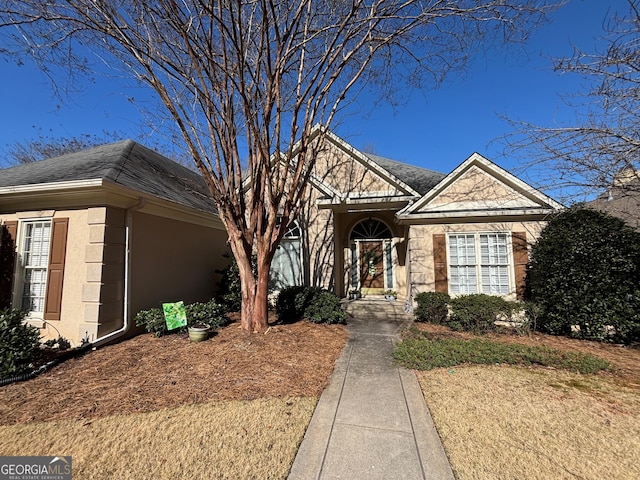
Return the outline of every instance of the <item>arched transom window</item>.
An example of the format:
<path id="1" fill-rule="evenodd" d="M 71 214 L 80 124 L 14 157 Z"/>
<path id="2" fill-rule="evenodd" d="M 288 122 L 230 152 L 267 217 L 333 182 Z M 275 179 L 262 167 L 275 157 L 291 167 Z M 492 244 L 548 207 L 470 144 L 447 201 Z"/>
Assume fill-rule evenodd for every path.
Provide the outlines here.
<path id="1" fill-rule="evenodd" d="M 389 228 L 381 221 L 370 218 L 359 223 L 352 230 L 350 238 L 351 240 L 374 239 L 388 239 L 393 236 Z"/>

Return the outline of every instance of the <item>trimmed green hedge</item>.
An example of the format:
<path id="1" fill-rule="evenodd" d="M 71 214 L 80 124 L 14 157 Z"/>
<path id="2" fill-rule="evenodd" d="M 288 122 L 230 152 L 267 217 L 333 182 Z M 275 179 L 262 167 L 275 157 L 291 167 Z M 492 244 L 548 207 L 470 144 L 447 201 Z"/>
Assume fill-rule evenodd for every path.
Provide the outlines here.
<path id="1" fill-rule="evenodd" d="M 340 324 L 346 323 L 346 315 L 341 306 L 339 297 L 333 293 L 319 287 L 313 287 L 293 286 L 284 288 L 278 296 L 276 303 L 276 310 L 279 320 L 286 322 L 296 321 L 305 318 L 315 323 Z"/>
<path id="2" fill-rule="evenodd" d="M 413 311 L 417 322 L 427 322 L 435 324 L 443 324 L 447 319 L 449 311 L 448 305 L 451 299 L 447 293 L 439 292 L 423 292 L 416 295 L 415 299 L 417 303 L 417 308 Z"/>
<path id="3" fill-rule="evenodd" d="M 579 338 L 629 344 L 640 341 L 640 232 L 633 229 L 617 218 L 590 209 L 576 208 L 562 212 L 551 219 L 532 248 L 529 276 L 532 300 L 540 306 L 541 313 L 538 319 L 538 327 L 541 331 L 552 334 L 573 336 Z"/>

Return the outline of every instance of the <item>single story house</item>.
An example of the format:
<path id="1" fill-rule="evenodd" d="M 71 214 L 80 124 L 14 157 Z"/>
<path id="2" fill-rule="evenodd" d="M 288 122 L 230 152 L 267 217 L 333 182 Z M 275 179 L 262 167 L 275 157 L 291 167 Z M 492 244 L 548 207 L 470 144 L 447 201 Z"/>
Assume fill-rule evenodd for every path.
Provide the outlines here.
<path id="1" fill-rule="evenodd" d="M 28 311 L 28 322 L 40 328 L 45 339 L 62 335 L 76 345 L 85 340 L 101 343 L 133 331 L 133 318 L 138 311 L 174 301 L 205 301 L 211 298 L 217 285 L 216 271 L 227 265 L 227 234 L 217 216 L 203 179 L 196 173 L 131 140 L 127 140 L 41 161 L 0 170 L 0 223 L 2 227 L 0 250 L 0 309 L 10 306 Z"/>
<path id="2" fill-rule="evenodd" d="M 8 306 L 29 310 L 29 322 L 42 328 L 44 338 L 62 335 L 77 344 L 83 339 L 103 343 L 129 331 L 136 312 L 165 302 L 207 300 L 212 294 L 216 285 L 215 271 L 225 266 L 228 239 L 200 175 L 130 140 L 0 171 L 0 223 L 3 231 L 0 253 L 0 308 Z M 529 247 L 538 236 L 548 215 L 562 208 L 560 204 L 475 152 L 448 175 L 362 152 L 330 132 L 320 137 L 319 127 L 313 132 L 320 145 L 307 197 L 300 216 L 292 221 L 272 264 L 272 288 L 276 290 L 288 285 L 313 285 L 325 287 L 344 297 L 352 290 L 373 297 L 391 289 L 410 306 L 417 292 L 442 291 L 452 294 L 487 293 L 514 299 L 522 295 Z"/>
<path id="3" fill-rule="evenodd" d="M 477 153 L 473 154 L 452 171 L 446 174 L 361 152 L 329 131 L 319 149 L 308 197 L 302 213 L 288 231 L 274 260 L 272 276 L 276 287 L 296 283 L 325 286 L 343 297 L 353 290 L 365 295 L 381 295 L 391 289 L 410 306 L 416 294 L 425 291 L 439 291 L 453 294 L 485 293 L 515 299 L 523 295 L 529 247 L 538 237 L 548 215 L 563 208 L 559 203 Z"/>

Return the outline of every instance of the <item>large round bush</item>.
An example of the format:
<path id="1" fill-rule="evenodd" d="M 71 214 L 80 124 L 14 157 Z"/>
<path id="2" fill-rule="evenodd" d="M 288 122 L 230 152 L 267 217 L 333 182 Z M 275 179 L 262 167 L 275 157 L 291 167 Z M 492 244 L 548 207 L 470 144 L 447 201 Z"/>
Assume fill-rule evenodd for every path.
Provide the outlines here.
<path id="1" fill-rule="evenodd" d="M 532 299 L 541 307 L 541 317 L 538 321 L 539 328 L 547 333 L 576 336 L 580 338 L 630 343 L 640 340 L 640 234 L 615 217 L 589 209 L 577 208 L 564 211 L 552 218 L 533 247 L 530 266 L 530 283 Z"/>

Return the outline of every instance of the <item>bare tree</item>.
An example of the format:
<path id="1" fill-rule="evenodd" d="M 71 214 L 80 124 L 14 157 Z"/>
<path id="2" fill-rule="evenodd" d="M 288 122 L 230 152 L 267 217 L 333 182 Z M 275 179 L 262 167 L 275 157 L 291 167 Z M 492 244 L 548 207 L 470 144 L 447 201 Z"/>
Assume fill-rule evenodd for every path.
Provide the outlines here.
<path id="1" fill-rule="evenodd" d="M 34 139 L 16 142 L 8 147 L 7 153 L 8 157 L 12 159 L 14 163 L 21 164 L 31 163 L 36 161 L 80 151 L 92 147 L 119 140 L 122 136 L 114 132 L 104 132 L 104 135 L 92 134 L 80 134 L 75 136 L 65 137 L 52 137 L 44 135 L 40 135 Z"/>
<path id="2" fill-rule="evenodd" d="M 561 74 L 573 74 L 582 76 L 587 87 L 584 92 L 573 92 L 564 100 L 576 113 L 576 123 L 543 127 L 524 121 L 511 120 L 518 132 L 509 138 L 509 152 L 520 150 L 526 158 L 525 167 L 534 171 L 546 188 L 554 189 L 568 200 L 584 199 L 595 192 L 601 193 L 614 188 L 621 194 L 640 193 L 640 175 L 638 171 L 640 164 L 640 13 L 638 0 L 628 0 L 628 11 L 626 15 L 613 15 L 603 21 L 602 50 L 587 53 L 575 47 L 572 57 L 555 60 L 554 69 Z"/>
<path id="3" fill-rule="evenodd" d="M 40 134 L 35 138 L 16 142 L 8 146 L 5 154 L 16 164 L 25 164 L 67 154 L 73 153 L 93 147 L 118 141 L 126 138 L 125 133 L 105 131 L 101 134 L 95 134 L 84 133 L 71 136 L 56 137 Z M 187 152 L 172 143 L 154 141 L 150 143 L 148 138 L 145 137 L 139 141 L 179 163 L 189 166 L 193 166 L 193 162 L 187 156 Z"/>
<path id="4" fill-rule="evenodd" d="M 346 101 L 350 101 L 363 85 L 380 85 L 381 94 L 391 98 L 403 79 L 411 86 L 438 84 L 453 68 L 460 68 L 480 44 L 491 37 L 506 41 L 519 41 L 542 20 L 549 3 L 537 0 L 427 0 L 423 1 L 351 0 L 130 0 L 27 0 L 3 2 L 0 12 L 0 32 L 4 32 L 7 51 L 25 50 L 54 78 L 52 67 L 66 66 L 70 75 L 89 70 L 92 55 L 107 64 L 123 66 L 140 82 L 152 88 L 180 132 L 194 162 L 207 183 L 229 236 L 229 243 L 238 264 L 242 287 L 242 327 L 252 332 L 267 329 L 267 293 L 270 265 L 276 248 L 290 222 L 298 215 L 322 136 Z M 257 279 L 251 274 L 251 253 L 257 254 Z"/>

